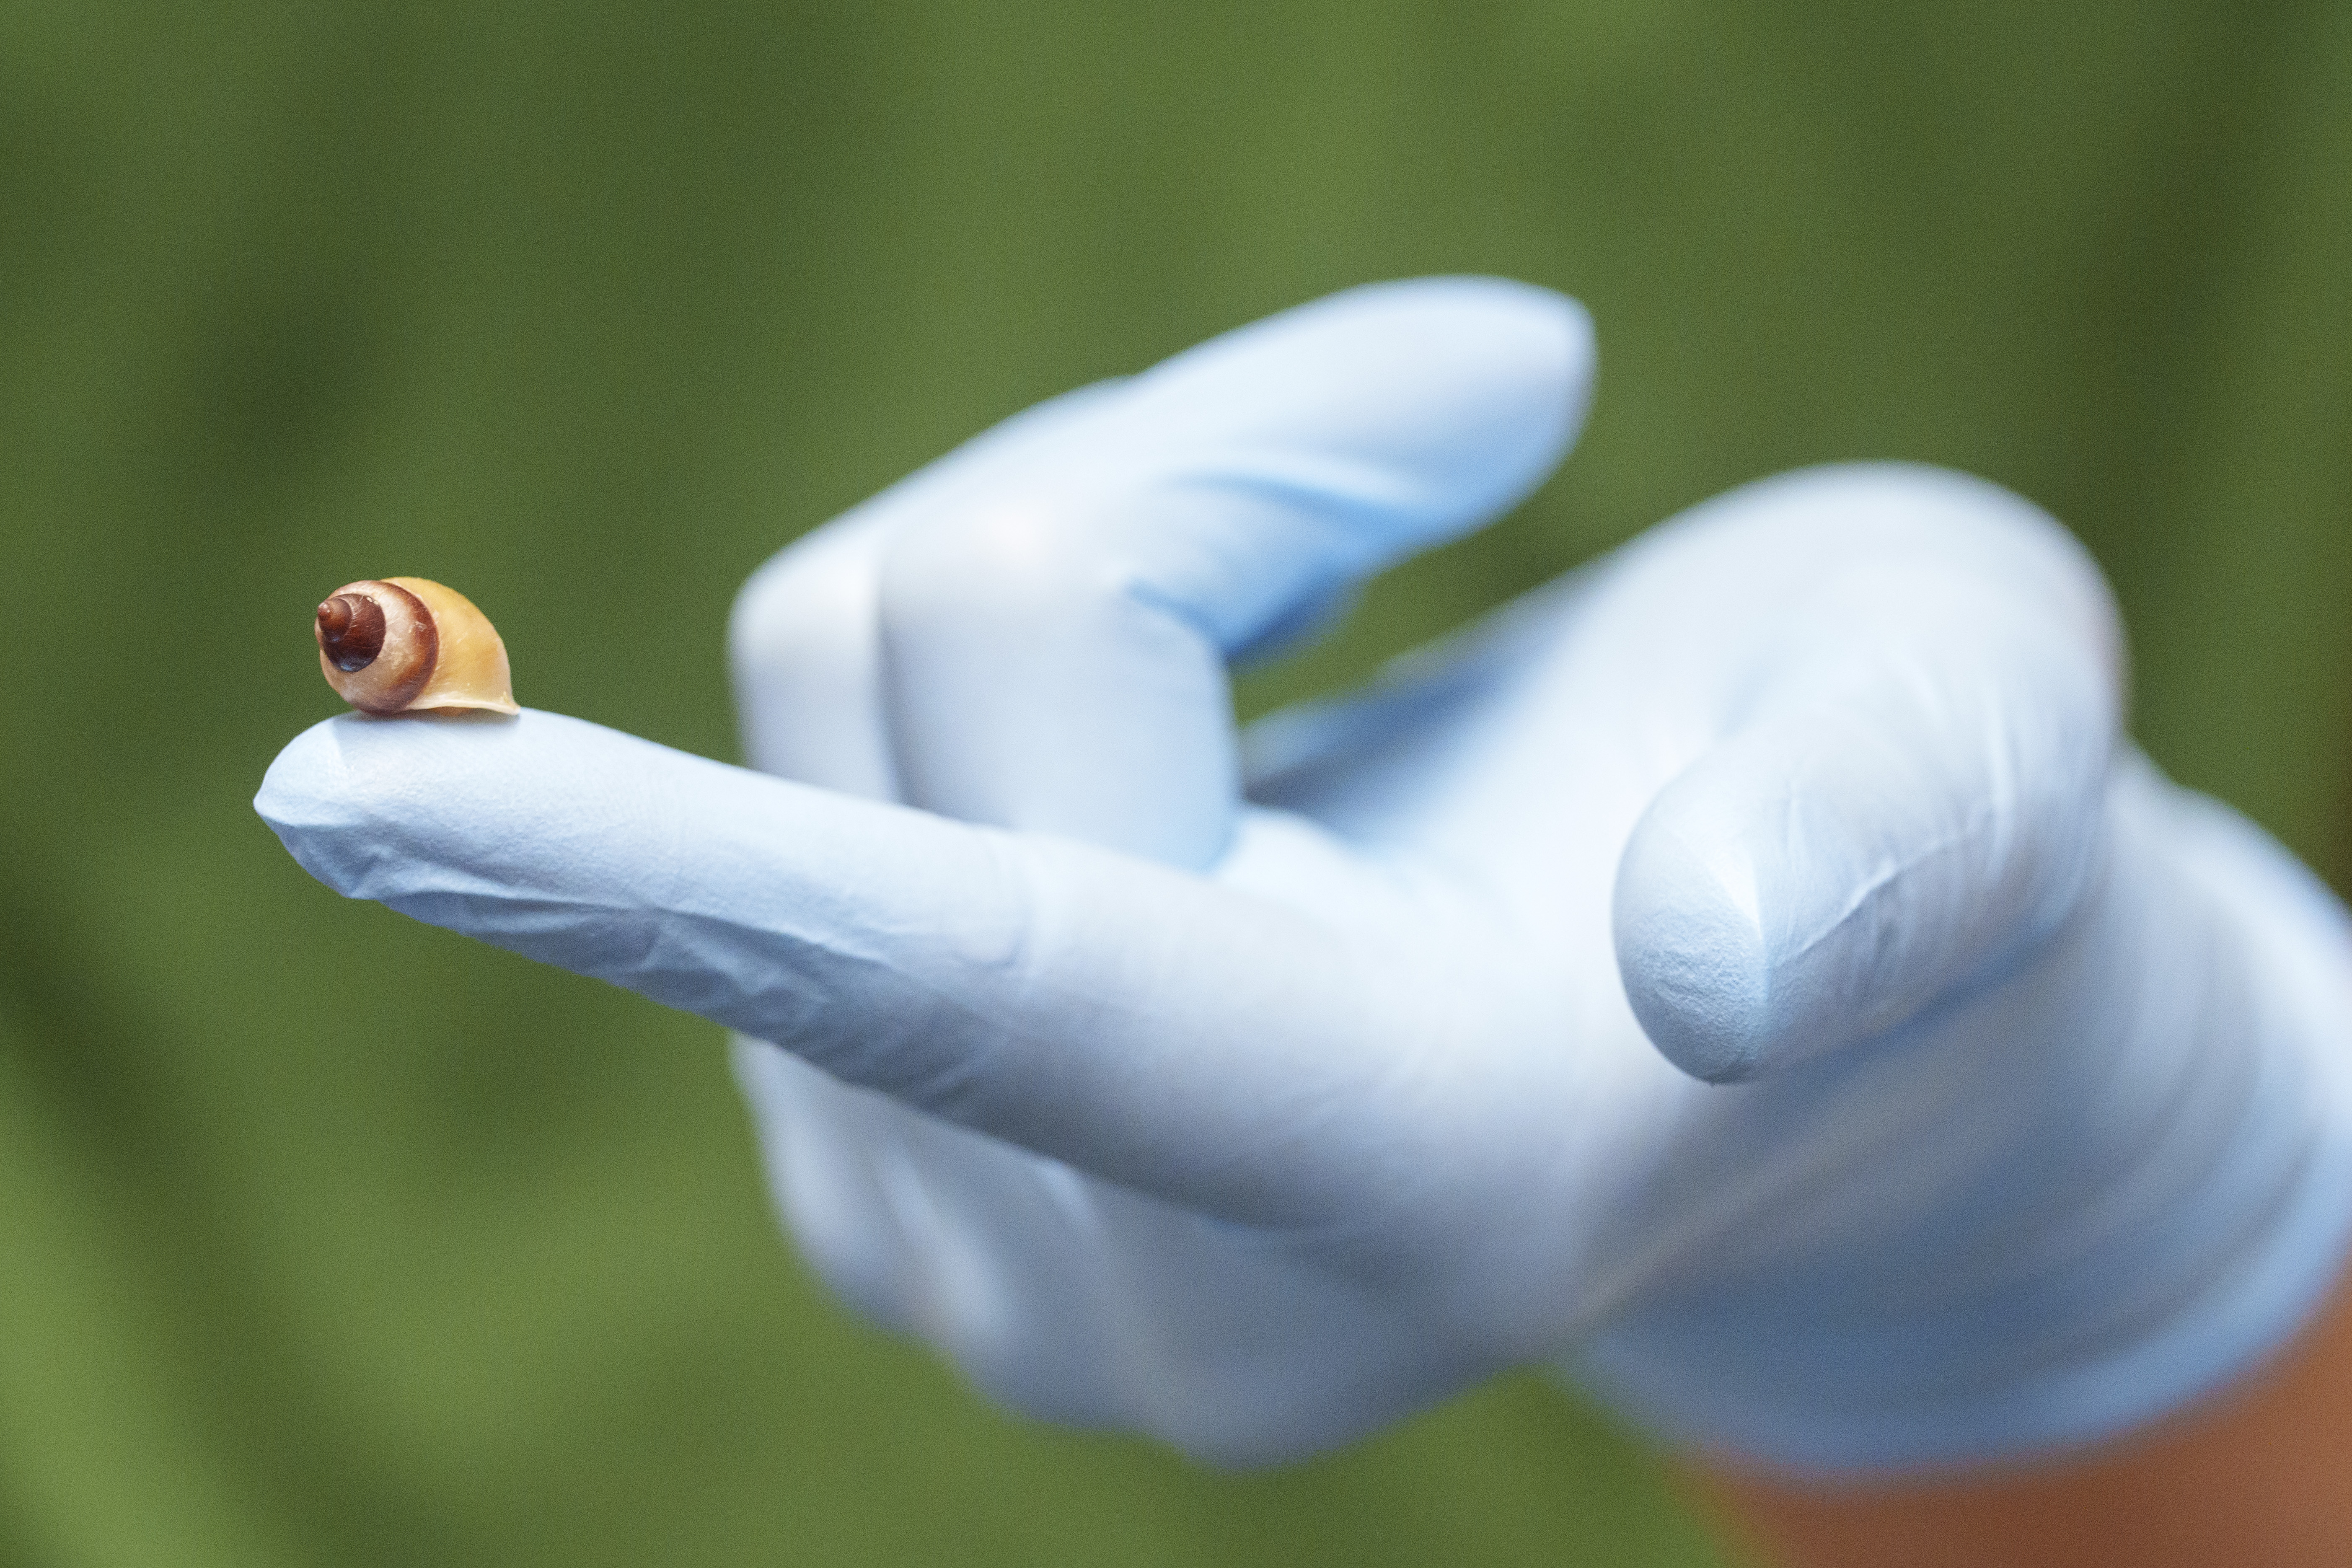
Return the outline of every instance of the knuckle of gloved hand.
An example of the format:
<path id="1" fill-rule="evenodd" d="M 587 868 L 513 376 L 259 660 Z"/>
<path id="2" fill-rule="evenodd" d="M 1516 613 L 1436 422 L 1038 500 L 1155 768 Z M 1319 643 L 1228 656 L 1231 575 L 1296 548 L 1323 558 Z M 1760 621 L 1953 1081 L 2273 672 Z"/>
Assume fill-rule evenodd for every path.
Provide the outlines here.
<path id="1" fill-rule="evenodd" d="M 990 633 L 1066 621 L 1109 600 L 1118 592 L 1118 579 L 1107 567 L 1099 543 L 1061 500 L 1042 497 L 1004 500 L 967 514 L 925 520 L 903 531 L 890 545 L 880 574 L 880 611 L 887 636 L 961 629 Z"/>
<path id="2" fill-rule="evenodd" d="M 729 643 L 731 661 L 739 677 L 776 669 L 799 669 L 812 659 L 829 660 L 840 650 L 863 646 L 861 632 L 871 614 L 875 590 L 871 566 L 853 551 L 812 539 L 786 549 L 752 574 L 739 592 L 730 615 Z"/>

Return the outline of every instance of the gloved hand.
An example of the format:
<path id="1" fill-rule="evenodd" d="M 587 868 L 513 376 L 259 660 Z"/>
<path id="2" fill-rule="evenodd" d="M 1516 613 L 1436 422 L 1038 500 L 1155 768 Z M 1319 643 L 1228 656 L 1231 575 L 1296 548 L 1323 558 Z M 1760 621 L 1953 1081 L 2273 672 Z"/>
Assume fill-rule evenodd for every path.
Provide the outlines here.
<path id="1" fill-rule="evenodd" d="M 1552 1359 L 1660 1436 L 1801 1469 L 1871 1470 L 2015 1456 L 2122 1430 L 2228 1380 L 2291 1334 L 2331 1285 L 2352 1223 L 2352 947 L 2337 904 L 2255 828 L 2167 783 L 2119 741 L 2120 639 L 2096 572 L 2063 532 L 2016 497 L 1951 473 L 1893 466 L 1803 471 L 1727 494 L 1396 669 L 1373 691 L 1231 734 L 1225 663 L 1307 627 L 1370 573 L 1506 510 L 1556 462 L 1581 413 L 1591 358 L 1582 313 L 1538 289 L 1461 279 L 1366 289 L 1308 307 L 1015 419 L 770 562 L 739 601 L 732 644 L 754 773 L 541 711 L 510 721 L 331 719 L 286 748 L 257 802 L 298 860 L 331 886 L 728 1024 L 792 1228 L 843 1296 L 938 1345 L 996 1397 L 1050 1418 L 1142 1429 L 1221 1462 L 1265 1462 L 1341 1442 L 1508 1365 Z"/>

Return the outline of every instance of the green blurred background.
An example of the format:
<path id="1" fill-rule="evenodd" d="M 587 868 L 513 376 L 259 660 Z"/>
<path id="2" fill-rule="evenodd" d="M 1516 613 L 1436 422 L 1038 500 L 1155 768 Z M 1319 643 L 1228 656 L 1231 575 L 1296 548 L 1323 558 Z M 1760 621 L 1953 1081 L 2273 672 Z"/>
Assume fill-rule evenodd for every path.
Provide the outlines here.
<path id="1" fill-rule="evenodd" d="M 1544 1384 L 1508 1381 L 1327 1462 L 1251 1479 L 1211 1476 L 1139 1443 L 1036 1430 L 984 1409 L 930 1361 L 831 1307 L 774 1236 L 715 1028 L 326 893 L 287 859 L 247 804 L 278 745 L 337 706 L 316 675 L 306 622 L 322 591 L 356 575 L 417 572 L 460 585 L 506 633 L 524 700 L 731 757 L 720 639 L 733 587 L 773 547 L 999 416 L 1334 287 L 1415 272 L 1496 271 L 1575 292 L 1597 316 L 1604 367 L 1590 433 L 1563 476 L 1511 521 L 1397 574 L 1329 646 L 1243 687 L 1250 709 L 1338 680 L 1727 485 L 1796 463 L 1883 455 L 1952 463 L 2008 482 L 2069 521 L 2109 567 L 2135 628 L 2139 732 L 2168 768 L 2243 805 L 2343 884 L 2352 711 L 2352 7 L 2317 3 L 1895 5 L 1680 0 L 848 5 L 10 4 L 0 16 L 0 1562 L 32 1564 L 1720 1563 L 1656 1467 Z"/>

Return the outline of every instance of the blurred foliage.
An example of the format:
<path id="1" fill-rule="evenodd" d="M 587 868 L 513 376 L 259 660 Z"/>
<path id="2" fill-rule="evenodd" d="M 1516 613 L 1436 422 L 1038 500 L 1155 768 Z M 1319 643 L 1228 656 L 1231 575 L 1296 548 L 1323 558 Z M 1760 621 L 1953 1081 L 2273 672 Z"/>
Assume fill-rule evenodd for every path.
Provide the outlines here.
<path id="1" fill-rule="evenodd" d="M 1982 471 L 2049 505 L 2098 551 L 2135 627 L 2139 731 L 2160 763 L 2248 809 L 2342 879 L 2352 683 L 2352 324 L 2340 301 L 2352 265 L 2352 9 L 2298 0 L 2256 8 L 2145 0 L 1878 6 L 1710 0 L 845 5 L 16 4 L 0 10 L 0 1561 L 37 1564 L 1571 1563 L 1717 1562 L 1655 1468 L 1544 1385 L 1510 1381 L 1344 1455 L 1278 1475 L 1216 1477 L 1133 1441 L 1034 1430 L 983 1409 L 922 1354 L 855 1324 L 820 1297 L 773 1236 L 714 1028 L 325 893 L 284 857 L 247 805 L 275 748 L 333 707 L 308 651 L 310 605 L 348 577 L 412 571 L 460 584 L 505 631 L 524 700 L 730 756 L 720 637 L 733 585 L 776 545 L 1002 415 L 1339 285 L 1427 271 L 1503 272 L 1580 295 L 1599 320 L 1604 374 L 1588 437 L 1559 479 L 1505 524 L 1395 574 L 1325 647 L 1243 685 L 1250 709 L 1337 681 L 1726 485 L 1795 464 L 1873 455 Z"/>

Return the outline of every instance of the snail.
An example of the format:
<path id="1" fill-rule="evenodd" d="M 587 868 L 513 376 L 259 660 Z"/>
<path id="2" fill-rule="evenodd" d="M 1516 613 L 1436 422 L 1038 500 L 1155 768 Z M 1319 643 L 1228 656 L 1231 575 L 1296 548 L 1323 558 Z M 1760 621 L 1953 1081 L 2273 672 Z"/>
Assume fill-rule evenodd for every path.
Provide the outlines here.
<path id="1" fill-rule="evenodd" d="M 372 715 L 479 709 L 516 716 L 507 653 L 495 628 L 469 600 L 440 584 L 415 576 L 352 582 L 338 589 L 317 608 L 316 629 L 324 677 L 344 700 Z"/>

